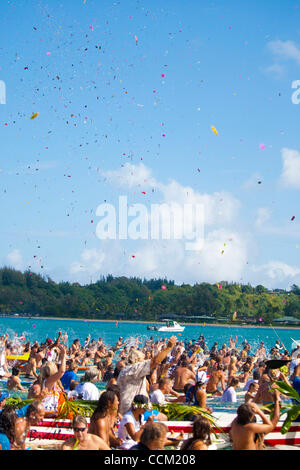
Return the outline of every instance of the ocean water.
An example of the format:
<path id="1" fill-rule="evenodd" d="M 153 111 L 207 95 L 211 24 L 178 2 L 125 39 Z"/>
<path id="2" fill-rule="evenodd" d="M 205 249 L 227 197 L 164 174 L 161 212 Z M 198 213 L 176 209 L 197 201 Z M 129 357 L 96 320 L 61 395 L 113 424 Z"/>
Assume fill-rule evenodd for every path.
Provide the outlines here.
<path id="1" fill-rule="evenodd" d="M 171 333 L 164 333 L 147 330 L 147 323 L 127 322 L 119 321 L 117 326 L 116 321 L 106 322 L 102 322 L 86 320 L 70 320 L 10 317 L 0 317 L 0 335 L 8 333 L 11 341 L 16 334 L 19 336 L 24 333 L 27 341 L 32 343 L 36 340 L 42 343 L 47 338 L 55 339 L 60 331 L 67 332 L 69 346 L 77 337 L 82 344 L 90 332 L 91 339 L 103 338 L 103 342 L 109 346 L 114 345 L 120 336 L 127 340 L 130 345 L 135 343 L 136 337 L 143 342 L 151 336 L 155 339 L 163 337 L 169 337 Z M 292 345 L 292 338 L 296 340 L 300 340 L 300 330 L 292 328 L 287 329 L 283 328 L 269 328 L 257 327 L 251 328 L 247 327 L 195 325 L 186 325 L 185 330 L 181 333 L 173 333 L 181 340 L 197 340 L 201 332 L 204 336 L 209 349 L 216 340 L 220 346 L 224 343 L 229 344 L 229 338 L 231 334 L 233 338 L 237 337 L 237 347 L 242 347 L 242 342 L 246 339 L 251 346 L 250 353 L 254 353 L 262 340 L 265 344 L 267 352 L 274 346 L 277 339 L 281 340 L 288 351 L 291 351 Z"/>

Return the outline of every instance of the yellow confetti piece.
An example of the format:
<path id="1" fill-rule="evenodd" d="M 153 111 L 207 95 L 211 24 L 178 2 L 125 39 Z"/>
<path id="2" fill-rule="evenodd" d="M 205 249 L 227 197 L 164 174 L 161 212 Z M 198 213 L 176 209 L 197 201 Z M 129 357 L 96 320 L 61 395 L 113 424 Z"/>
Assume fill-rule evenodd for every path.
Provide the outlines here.
<path id="1" fill-rule="evenodd" d="M 30 118 L 30 119 L 34 119 L 40 114 L 38 112 L 36 113 L 34 113 Z"/>
<path id="2" fill-rule="evenodd" d="M 212 131 L 217 135 L 218 135 L 218 132 L 214 126 L 211 126 Z"/>

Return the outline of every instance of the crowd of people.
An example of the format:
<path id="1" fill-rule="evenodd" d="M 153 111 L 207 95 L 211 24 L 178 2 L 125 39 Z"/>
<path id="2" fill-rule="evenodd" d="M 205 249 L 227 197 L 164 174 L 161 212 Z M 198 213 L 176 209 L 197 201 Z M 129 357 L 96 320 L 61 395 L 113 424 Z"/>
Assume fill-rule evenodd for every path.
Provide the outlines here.
<path id="1" fill-rule="evenodd" d="M 101 338 L 95 340 L 89 335 L 82 344 L 77 338 L 69 346 L 67 333 L 59 333 L 55 340 L 48 338 L 41 345 L 36 341 L 32 344 L 18 341 L 10 340 L 8 334 L 0 338 L 0 376 L 6 380 L 6 389 L 0 390 L 0 446 L 1 450 L 16 449 L 26 449 L 26 437 L 31 427 L 46 417 L 56 416 L 63 399 L 96 401 L 97 405 L 90 419 L 78 414 L 71 421 L 74 435 L 60 446 L 62 450 L 97 450 L 124 449 L 143 450 L 164 449 L 170 445 L 183 450 L 207 450 L 211 444 L 211 421 L 203 414 L 190 413 L 189 419 L 193 422 L 193 435 L 187 438 L 182 432 L 176 435 L 169 433 L 167 425 L 168 417 L 163 407 L 169 403 L 176 403 L 200 407 L 206 413 L 213 413 L 215 397 L 225 403 L 237 403 L 237 390 L 243 390 L 242 403 L 236 408 L 236 416 L 231 424 L 230 437 L 233 449 L 262 449 L 265 435 L 271 432 L 278 424 L 280 401 L 286 398 L 277 391 L 275 381 L 281 380 L 293 386 L 300 393 L 300 350 L 288 352 L 278 339 L 269 352 L 262 341 L 254 352 L 246 340 L 238 348 L 238 339 L 230 336 L 228 344 L 219 345 L 217 340 L 209 350 L 202 333 L 196 341 L 183 341 L 174 336 L 157 340 L 151 337 L 145 341 L 137 339 L 131 344 L 120 337 L 115 345 L 108 347 Z M 34 401 L 17 411 L 5 401 L 15 391 L 27 392 L 27 397 Z M 268 403 L 275 403 L 272 417 L 260 408 Z M 28 356 L 26 360 L 8 359 L 16 354 Z M 105 384 L 105 390 L 101 391 L 95 384 L 101 382 Z M 25 388 L 22 377 L 29 381 L 31 387 Z M 85 370 L 80 378 L 79 370 Z"/>

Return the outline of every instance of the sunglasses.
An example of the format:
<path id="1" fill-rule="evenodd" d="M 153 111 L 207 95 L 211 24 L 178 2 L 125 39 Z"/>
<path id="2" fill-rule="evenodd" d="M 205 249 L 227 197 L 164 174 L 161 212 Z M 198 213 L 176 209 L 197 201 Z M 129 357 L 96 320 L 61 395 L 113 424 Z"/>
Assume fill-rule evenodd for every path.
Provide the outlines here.
<path id="1" fill-rule="evenodd" d="M 84 432 L 86 429 L 86 427 L 83 428 L 75 427 L 73 428 L 74 432 Z"/>

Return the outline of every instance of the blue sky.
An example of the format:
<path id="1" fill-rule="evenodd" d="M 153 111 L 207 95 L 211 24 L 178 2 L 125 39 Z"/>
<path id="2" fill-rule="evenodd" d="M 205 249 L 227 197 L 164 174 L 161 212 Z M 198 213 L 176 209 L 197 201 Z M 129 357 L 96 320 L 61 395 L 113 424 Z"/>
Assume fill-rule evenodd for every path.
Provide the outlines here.
<path id="1" fill-rule="evenodd" d="M 56 280 L 90 282 L 106 274 L 149 277 L 165 276 L 178 282 L 218 282 L 223 280 L 285 288 L 300 283 L 300 225 L 299 202 L 300 180 L 300 106 L 292 103 L 292 82 L 300 79 L 300 2 L 287 0 L 267 1 L 132 1 L 52 0 L 48 2 L 28 0 L 8 1 L 1 1 L 0 80 L 6 84 L 6 104 L 0 104 L 0 180 L 1 228 L 0 264 L 39 272 Z M 152 203 L 201 201 L 205 207 L 205 243 L 199 252 L 185 252 L 183 240 L 98 240 L 96 208 L 105 201 L 117 207 L 119 195 L 127 195 L 129 204 L 144 203 L 149 210 Z M 34 120 L 29 119 L 33 113 L 40 113 Z M 217 129 L 218 135 L 212 132 L 211 125 Z"/>

